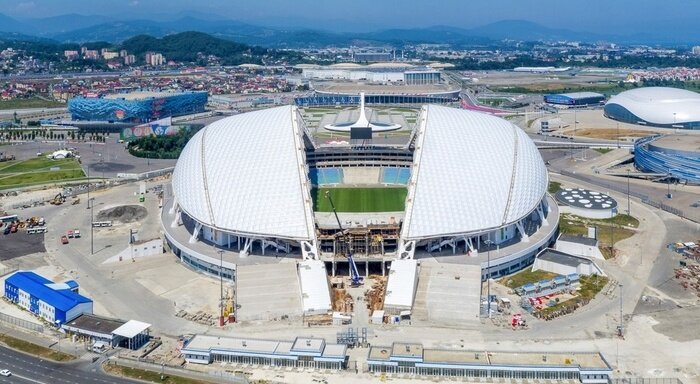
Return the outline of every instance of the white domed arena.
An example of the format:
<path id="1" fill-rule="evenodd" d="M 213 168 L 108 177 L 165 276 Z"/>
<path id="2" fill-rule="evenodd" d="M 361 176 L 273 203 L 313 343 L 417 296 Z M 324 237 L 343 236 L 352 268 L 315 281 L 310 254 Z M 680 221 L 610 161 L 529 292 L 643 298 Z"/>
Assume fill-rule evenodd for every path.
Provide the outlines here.
<path id="1" fill-rule="evenodd" d="M 376 145 L 366 141 L 336 145 L 316 144 L 297 106 L 285 106 L 230 116 L 206 126 L 190 140 L 175 166 L 171 187 L 165 190 L 162 215 L 163 230 L 169 246 L 185 265 L 207 274 L 235 280 L 236 269 L 244 265 L 272 263 L 279 259 L 297 259 L 305 314 L 328 307 L 327 284 L 317 282 L 326 292 L 314 303 L 306 302 L 307 291 L 314 291 L 307 282 L 312 269 L 324 275 L 351 274 L 347 254 L 352 255 L 360 275 L 389 273 L 385 310 L 410 308 L 414 299 L 417 259 L 430 258 L 455 268 L 471 268 L 477 296 L 482 279 L 510 274 L 531 265 L 537 253 L 557 240 L 559 211 L 548 191 L 548 173 L 536 146 L 523 131 L 506 120 L 477 112 L 429 104 L 415 111 L 416 118 L 405 143 Z M 332 196 L 343 232 L 339 227 L 326 195 Z"/>
<path id="2" fill-rule="evenodd" d="M 682 89 L 663 87 L 644 87 L 625 91 L 611 98 L 604 107 L 604 115 L 611 119 L 623 122 L 654 127 L 688 129 L 700 129 L 700 94 Z"/>

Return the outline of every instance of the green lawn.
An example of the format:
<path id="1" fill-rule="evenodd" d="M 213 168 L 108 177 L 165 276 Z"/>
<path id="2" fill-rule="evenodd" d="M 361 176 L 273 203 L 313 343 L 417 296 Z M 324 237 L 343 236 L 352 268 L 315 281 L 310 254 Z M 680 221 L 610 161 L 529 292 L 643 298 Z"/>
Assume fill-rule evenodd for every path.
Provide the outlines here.
<path id="1" fill-rule="evenodd" d="M 513 275 L 505 277 L 499 280 L 500 283 L 510 288 L 516 288 L 524 285 L 530 283 L 534 283 L 543 280 L 549 280 L 559 275 L 554 273 L 541 270 L 531 271 L 530 268 L 527 268 Z"/>
<path id="2" fill-rule="evenodd" d="M 51 183 L 61 181 L 80 179 L 86 176 L 76 158 L 54 160 L 48 159 L 42 156 L 22 161 L 13 161 L 0 163 L 0 189 L 13 188 L 30 185 L 39 185 L 43 183 Z"/>
<path id="3" fill-rule="evenodd" d="M 312 189 L 311 194 L 313 202 L 314 211 L 321 212 L 332 212 L 331 206 L 328 200 L 325 196 L 325 191 L 330 191 L 331 196 L 338 212 L 389 212 L 404 211 L 407 188 L 397 187 L 399 188 L 316 188 Z"/>
<path id="4" fill-rule="evenodd" d="M 589 226 L 596 226 L 598 230 L 599 247 L 603 255 L 607 259 L 613 257 L 610 245 L 613 240 L 615 244 L 634 235 L 636 231 L 621 227 L 626 226 L 635 228 L 639 226 L 639 221 L 635 218 L 624 214 L 620 214 L 611 219 L 588 219 L 573 215 L 562 214 L 560 220 L 560 231 L 562 234 L 587 236 Z"/>
<path id="5" fill-rule="evenodd" d="M 56 361 L 65 361 L 74 360 L 73 356 L 38 345 L 10 336 L 3 334 L 0 337 L 0 342 L 1 342 L 12 348 L 32 355 Z"/>
<path id="6" fill-rule="evenodd" d="M 560 191 L 561 189 L 561 184 L 560 182 L 550 181 L 549 184 L 548 189 L 548 193 L 552 194 L 553 195 Z"/>
<path id="7" fill-rule="evenodd" d="M 65 159 L 60 159 L 54 160 L 48 159 L 42 156 L 23 161 L 11 161 L 3 163 L 0 163 L 0 174 L 18 173 L 42 170 L 47 170 L 51 168 L 58 167 L 62 170 L 73 169 L 80 169 L 81 167 L 75 158 Z"/>
<path id="8" fill-rule="evenodd" d="M 14 109 L 35 108 L 49 108 L 64 107 L 67 105 L 61 102 L 51 101 L 35 98 L 29 99 L 14 99 L 10 100 L 0 101 L 0 110 Z"/>
<path id="9" fill-rule="evenodd" d="M 10 187 L 14 187 L 32 184 L 49 183 L 83 178 L 85 175 L 81 169 L 73 169 L 69 170 L 48 171 L 40 172 L 34 172 L 22 173 L 11 176 L 0 178 L 0 189 L 4 189 Z"/>
<path id="10" fill-rule="evenodd" d="M 160 372 L 151 371 L 140 369 L 111 364 L 107 364 L 103 366 L 105 372 L 112 375 L 131 378 L 147 382 L 155 383 L 176 384 L 210 384 L 214 382 L 193 379 L 165 374 L 162 381 Z"/>

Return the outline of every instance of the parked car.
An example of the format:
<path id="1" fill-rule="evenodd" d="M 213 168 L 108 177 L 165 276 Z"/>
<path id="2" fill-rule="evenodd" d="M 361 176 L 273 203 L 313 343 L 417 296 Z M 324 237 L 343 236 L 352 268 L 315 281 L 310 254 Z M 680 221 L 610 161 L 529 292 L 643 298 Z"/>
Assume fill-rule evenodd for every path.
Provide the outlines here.
<path id="1" fill-rule="evenodd" d="M 12 375 L 12 374 L 9 370 L 5 369 L 4 370 L 0 370 L 0 376 L 8 377 Z"/>
<path id="2" fill-rule="evenodd" d="M 80 238 L 81 236 L 80 230 L 78 229 L 74 229 L 73 232 L 73 237 L 76 238 Z"/>
<path id="3" fill-rule="evenodd" d="M 7 235 L 10 234 L 11 230 L 11 226 L 8 225 L 5 229 L 3 233 L 5 234 L 3 235 Z"/>
<path id="4" fill-rule="evenodd" d="M 72 238 L 74 237 L 73 230 L 68 230 L 67 235 L 68 238 Z"/>
<path id="5" fill-rule="evenodd" d="M 67 237 L 67 235 L 66 237 L 65 235 L 61 237 L 61 243 L 64 244 L 64 245 L 69 243 L 69 241 Z"/>

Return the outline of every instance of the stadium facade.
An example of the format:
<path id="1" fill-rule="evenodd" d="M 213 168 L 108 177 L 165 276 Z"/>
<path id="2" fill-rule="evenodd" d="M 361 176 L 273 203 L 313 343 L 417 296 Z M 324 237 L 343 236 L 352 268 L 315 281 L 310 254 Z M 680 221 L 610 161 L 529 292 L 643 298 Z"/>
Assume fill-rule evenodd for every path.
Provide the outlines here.
<path id="1" fill-rule="evenodd" d="M 172 190 L 166 189 L 162 217 L 164 232 L 171 249 L 185 264 L 209 274 L 230 278 L 236 265 L 218 260 L 218 250 L 235 251 L 242 257 L 251 254 L 264 256 L 266 252 L 301 255 L 302 259 L 332 262 L 347 244 L 338 234 L 337 226 L 326 228 L 318 223 L 310 191 L 319 181 L 319 170 L 331 171 L 326 177 L 339 177 L 345 167 L 377 167 L 397 182 L 406 186 L 408 194 L 402 218 L 396 221 L 354 228 L 362 233 L 349 241 L 355 254 L 368 262 L 414 258 L 417 252 L 465 251 L 481 264 L 482 278 L 506 275 L 530 265 L 538 252 L 552 244 L 558 234 L 558 208 L 552 197 L 547 194 L 548 176 L 545 166 L 534 144 L 522 130 L 502 119 L 484 114 L 436 105 L 423 106 L 408 144 L 394 147 L 366 145 L 330 147 L 315 145 L 296 106 L 285 106 L 228 117 L 211 124 L 198 132 L 189 142 L 178 160 L 172 179 Z"/>
<path id="2" fill-rule="evenodd" d="M 687 90 L 664 87 L 643 87 L 622 92 L 609 100 L 604 108 L 604 115 L 610 119 L 633 124 L 665 128 L 694 129 L 700 129 L 700 94 Z"/>
<path id="3" fill-rule="evenodd" d="M 635 151 L 634 156 L 635 167 L 641 171 L 659 174 L 661 178 L 671 178 L 679 181 L 683 183 L 694 184 L 700 184 L 700 151 L 697 151 L 698 139 L 694 137 L 653 135 L 637 140 L 634 146 Z M 679 142 L 684 143 L 684 146 L 678 146 Z"/>
<path id="4" fill-rule="evenodd" d="M 134 123 L 144 123 L 163 118 L 204 112 L 208 97 L 208 92 L 198 92 L 166 93 L 155 93 L 112 94 L 100 97 L 77 97 L 70 100 L 68 104 L 68 109 L 73 120 L 81 121 L 100 121 Z"/>
<path id="5" fill-rule="evenodd" d="M 592 106 L 601 105 L 605 100 L 605 96 L 601 94 L 592 92 L 578 92 L 574 93 L 552 94 L 544 95 L 544 102 L 548 104 L 560 105 L 573 107 L 584 106 Z"/>

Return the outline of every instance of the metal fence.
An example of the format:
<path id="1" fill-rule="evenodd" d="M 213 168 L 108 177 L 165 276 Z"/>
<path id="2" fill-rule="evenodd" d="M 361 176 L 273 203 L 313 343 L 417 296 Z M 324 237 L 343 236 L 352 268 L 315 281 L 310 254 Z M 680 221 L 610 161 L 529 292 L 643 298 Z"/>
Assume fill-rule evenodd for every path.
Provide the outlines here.
<path id="1" fill-rule="evenodd" d="M 214 371 L 202 372 L 190 370 L 181 367 L 153 362 L 135 359 L 127 357 L 119 357 L 111 362 L 124 366 L 156 372 L 162 372 L 167 375 L 186 377 L 195 377 L 202 380 L 240 384 L 248 384 L 250 383 L 245 376 L 233 372 L 223 371 Z"/>
<path id="2" fill-rule="evenodd" d="M 631 378 L 614 378 L 610 380 L 610 384 L 684 384 L 681 380 L 677 378 L 644 378 L 635 377 Z"/>
<path id="3" fill-rule="evenodd" d="M 0 322 L 4 322 L 4 323 L 30 330 L 37 332 L 42 333 L 44 332 L 44 328 L 42 325 L 38 324 L 19 318 L 0 312 Z"/>
<path id="4" fill-rule="evenodd" d="M 642 203 L 665 211 L 685 219 L 695 222 L 698 221 L 687 216 L 684 211 L 655 200 L 651 200 L 648 195 L 637 192 L 633 190 L 629 190 L 629 194 L 640 199 Z M 571 177 L 606 189 L 615 191 L 620 193 L 627 194 L 628 190 L 625 186 L 609 183 L 602 180 L 579 174 L 566 170 L 560 170 L 562 175 Z"/>

